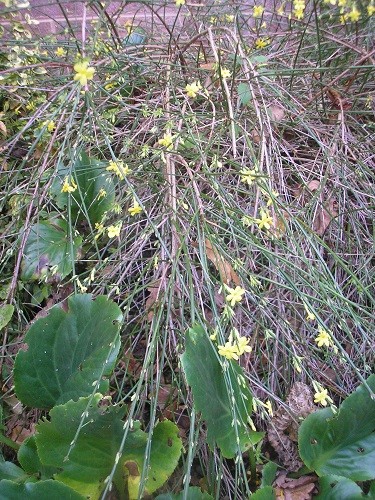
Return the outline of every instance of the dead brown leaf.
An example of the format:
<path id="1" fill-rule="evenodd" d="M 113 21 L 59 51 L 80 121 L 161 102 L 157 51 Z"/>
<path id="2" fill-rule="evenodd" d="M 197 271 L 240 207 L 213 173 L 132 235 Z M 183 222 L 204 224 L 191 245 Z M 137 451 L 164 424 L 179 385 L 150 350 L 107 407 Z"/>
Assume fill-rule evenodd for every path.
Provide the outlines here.
<path id="1" fill-rule="evenodd" d="M 3 121 L 0 121 L 0 131 L 3 135 L 5 138 L 7 135 L 7 130 L 6 126 Z"/>
<path id="2" fill-rule="evenodd" d="M 291 478 L 286 478 L 287 472 L 283 470 L 278 476 L 275 481 L 273 485 L 275 490 L 277 500 L 308 500 L 312 499 L 313 492 L 315 488 L 316 483 L 318 479 L 317 476 L 304 476 L 297 479 Z"/>
<path id="3" fill-rule="evenodd" d="M 274 104 L 275 105 L 271 105 L 267 108 L 270 119 L 275 122 L 280 122 L 284 119 L 285 115 L 285 111 L 281 106 Z"/>
<path id="4" fill-rule="evenodd" d="M 322 236 L 325 232 L 332 220 L 334 218 L 339 214 L 335 209 L 336 202 L 331 198 L 330 198 L 325 205 L 326 206 L 322 205 L 320 209 L 317 213 L 313 225 L 313 229 L 318 235 Z"/>
<path id="5" fill-rule="evenodd" d="M 213 264 L 218 271 L 220 275 L 222 282 L 228 284 L 232 281 L 235 285 L 240 286 L 240 280 L 238 274 L 234 270 L 231 264 L 222 257 L 209 239 L 205 238 L 205 242 L 206 256 Z M 193 242 L 194 249 L 198 247 L 198 243 Z"/>

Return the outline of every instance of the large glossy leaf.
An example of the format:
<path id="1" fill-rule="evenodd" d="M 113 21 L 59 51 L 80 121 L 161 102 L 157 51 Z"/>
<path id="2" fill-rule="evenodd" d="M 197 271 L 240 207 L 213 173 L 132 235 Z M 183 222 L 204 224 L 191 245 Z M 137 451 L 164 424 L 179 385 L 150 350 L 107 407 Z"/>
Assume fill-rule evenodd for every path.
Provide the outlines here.
<path id="1" fill-rule="evenodd" d="M 106 171 L 107 163 L 99 161 L 98 159 L 88 157 L 86 153 L 82 152 L 78 156 L 75 161 L 70 164 L 60 166 L 58 170 L 58 174 L 51 187 L 51 193 L 55 199 L 57 205 L 62 209 L 70 207 L 72 219 L 75 224 L 76 219 L 83 220 L 89 220 L 93 227 L 96 222 L 100 222 L 104 212 L 112 208 L 115 196 L 115 191 L 113 181 L 110 173 Z M 77 189 L 71 193 L 61 192 L 62 186 L 66 177 L 77 185 Z M 100 195 L 105 193 L 105 197 Z"/>
<path id="2" fill-rule="evenodd" d="M 31 482 L 19 484 L 9 480 L 0 481 L 0 498 L 4 500 L 52 500 L 56 499 L 67 500 L 84 500 L 84 497 L 67 486 L 63 484 L 53 480 L 40 481 L 32 484 Z"/>
<path id="3" fill-rule="evenodd" d="M 149 495 L 161 487 L 172 473 L 176 467 L 181 454 L 182 444 L 181 440 L 178 436 L 179 430 L 175 424 L 166 420 L 157 424 L 153 432 L 152 439 L 148 478 L 145 485 L 144 493 Z M 126 449 L 125 456 L 123 462 L 123 468 L 128 481 L 128 490 L 130 500 L 138 498 L 138 494 L 142 468 L 144 464 L 147 435 L 141 431 L 143 436 L 143 447 L 138 447 L 142 443 L 140 434 L 138 437 L 138 442 L 133 444 L 130 442 Z"/>
<path id="4" fill-rule="evenodd" d="M 102 376 L 107 376 L 112 372 L 120 346 L 119 325 L 122 316 L 119 307 L 112 301 L 103 296 L 97 297 L 94 301 L 91 294 L 82 294 L 68 298 L 68 312 L 60 305 L 53 307 L 46 317 L 38 319 L 31 327 L 25 337 L 28 351 L 19 351 L 14 365 L 14 380 L 17 396 L 26 405 L 39 408 L 50 408 L 57 404 L 91 394 L 96 381 L 100 381 L 98 389 L 105 393 L 108 389 L 108 380 L 102 380 Z"/>
<path id="5" fill-rule="evenodd" d="M 12 462 L 6 461 L 0 461 L 0 480 L 12 480 L 20 482 L 27 480 L 29 476 L 25 471 L 16 465 Z"/>
<path id="6" fill-rule="evenodd" d="M 24 281 L 41 279 L 50 274 L 63 278 L 72 272 L 73 264 L 77 257 L 78 250 L 82 242 L 82 238 L 77 233 L 73 232 L 72 238 L 69 231 L 67 222 L 61 219 L 56 219 L 50 222 L 44 221 L 32 226 L 25 246 L 21 277 Z"/>
<path id="7" fill-rule="evenodd" d="M 319 479 L 319 494 L 315 498 L 321 500 L 360 500 L 366 497 L 360 487 L 354 482 L 348 479 L 343 477 L 330 475 L 331 476 L 324 476 Z"/>
<path id="8" fill-rule="evenodd" d="M 319 476 L 332 474 L 346 477 L 354 481 L 363 481 L 375 478 L 375 400 L 371 398 L 369 391 L 365 386 L 361 384 L 354 393 L 347 397 L 340 407 L 335 416 L 330 408 L 318 411 L 308 416 L 299 429 L 299 449 L 301 457 L 305 463 L 311 470 L 315 470 Z M 373 392 L 375 391 L 375 375 L 371 375 L 366 382 Z"/>
<path id="9" fill-rule="evenodd" d="M 98 498 L 105 485 L 105 480 L 110 473 L 114 464 L 118 461 L 118 468 L 114 478 L 119 497 L 123 499 L 125 490 L 130 498 L 137 498 L 139 481 L 146 449 L 147 434 L 140 430 L 140 422 L 135 422 L 133 428 L 128 434 L 123 453 L 121 457 L 116 458 L 124 432 L 122 418 L 125 412 L 123 407 L 104 406 L 100 405 L 101 395 L 97 393 L 90 403 L 88 398 L 81 398 L 76 402 L 71 401 L 63 405 L 54 407 L 50 413 L 51 420 L 38 423 L 36 440 L 40 459 L 45 464 L 62 468 L 62 471 L 54 477 L 72 487 L 84 495 L 90 495 L 91 500 Z M 152 440 L 149 477 L 146 483 L 146 492 L 150 493 L 163 484 L 176 467 L 181 451 L 182 446 L 177 427 L 169 421 L 163 421 L 155 427 Z M 68 453 L 80 423 L 82 425 L 75 444 Z"/>
<path id="10" fill-rule="evenodd" d="M 260 440 L 264 434 L 249 431 L 248 420 L 252 411 L 252 396 L 244 378 L 242 368 L 235 362 L 229 361 L 225 370 L 216 353 L 215 349 L 201 325 L 195 325 L 186 333 L 186 350 L 182 357 L 182 365 L 188 382 L 192 389 L 196 409 L 201 412 L 207 424 L 207 440 L 212 449 L 216 443 L 225 458 L 233 458 L 240 448 L 242 452 Z"/>

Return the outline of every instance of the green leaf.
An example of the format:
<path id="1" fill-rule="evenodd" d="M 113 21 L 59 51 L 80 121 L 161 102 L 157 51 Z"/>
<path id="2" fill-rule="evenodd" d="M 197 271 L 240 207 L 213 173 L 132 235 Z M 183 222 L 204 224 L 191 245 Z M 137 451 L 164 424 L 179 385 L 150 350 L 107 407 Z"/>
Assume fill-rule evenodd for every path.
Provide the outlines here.
<path id="1" fill-rule="evenodd" d="M 252 96 L 250 88 L 248 84 L 246 83 L 240 83 L 237 89 L 240 101 L 243 106 L 247 105 L 252 99 Z"/>
<path id="2" fill-rule="evenodd" d="M 0 330 L 6 326 L 7 326 L 11 319 L 14 312 L 14 306 L 10 304 L 6 304 L 0 307 Z"/>
<path id="3" fill-rule="evenodd" d="M 108 380 L 102 380 L 102 377 L 110 375 L 113 369 L 120 346 L 119 333 L 119 323 L 122 317 L 119 307 L 104 296 L 97 297 L 94 301 L 91 294 L 82 294 L 68 298 L 68 311 L 64 310 L 61 305 L 54 306 L 46 317 L 38 319 L 31 327 L 25 337 L 25 341 L 28 345 L 27 351 L 18 351 L 14 368 L 14 380 L 17 396 L 25 405 L 40 408 L 50 408 L 57 404 L 83 396 L 92 394 L 94 383 L 100 379 L 98 390 L 106 392 L 109 386 Z"/>
<path id="4" fill-rule="evenodd" d="M 302 459 L 308 467 L 320 476 L 333 474 L 346 477 L 354 481 L 365 481 L 375 478 L 375 401 L 371 397 L 367 388 L 362 383 L 354 393 L 347 397 L 340 407 L 335 416 L 330 408 L 317 411 L 309 415 L 299 428 L 299 450 Z M 367 381 L 368 386 L 375 392 L 375 375 L 371 375 Z"/>
<path id="5" fill-rule="evenodd" d="M 250 497 L 251 500 L 275 500 L 276 496 L 275 495 L 274 489 L 270 486 L 266 486 L 264 487 L 259 489 L 253 494 Z"/>
<path id="6" fill-rule="evenodd" d="M 25 246 L 21 277 L 24 281 L 41 279 L 49 274 L 58 276 L 63 278 L 72 272 L 73 264 L 77 257 L 78 249 L 82 243 L 82 237 L 75 235 L 72 242 L 70 239 L 68 225 L 65 220 L 56 219 L 52 222 L 43 221 L 32 226 Z"/>
<path id="7" fill-rule="evenodd" d="M 112 470 L 124 433 L 122 418 L 127 408 L 119 406 L 105 406 L 100 403 L 101 395 L 97 393 L 90 403 L 90 398 L 81 398 L 76 402 L 70 401 L 64 405 L 54 407 L 50 412 L 50 421 L 45 420 L 38 424 L 36 437 L 38 452 L 41 460 L 44 464 L 56 467 L 61 467 L 62 471 L 55 476 L 56 479 L 72 487 L 83 495 L 89 495 L 93 499 L 99 498 L 101 492 L 105 486 L 105 480 Z M 181 451 L 182 445 L 176 424 L 164 420 L 155 427 L 152 439 L 149 477 L 146 483 L 146 493 L 150 493 L 162 485 L 176 467 Z M 144 461 L 148 434 L 140 430 L 140 422 L 135 422 L 132 429 L 128 434 L 122 457 L 117 457 L 118 468 L 113 479 L 122 499 L 122 494 L 129 487 L 129 498 L 137 498 L 139 481 Z M 80 424 L 82 425 L 75 443 L 70 452 L 70 447 Z"/>
<path id="8" fill-rule="evenodd" d="M 12 462 L 4 461 L 0 461 L 0 480 L 14 480 L 18 482 L 24 481 L 28 479 L 29 475 L 25 473 L 25 471 L 16 465 Z"/>
<path id="9" fill-rule="evenodd" d="M 17 457 L 20 464 L 25 471 L 30 474 L 40 474 L 41 479 L 48 479 L 52 477 L 58 470 L 53 467 L 44 466 L 41 462 L 38 455 L 35 434 L 26 439 L 21 445 L 18 451 Z"/>
<path id="10" fill-rule="evenodd" d="M 273 483 L 276 478 L 276 474 L 278 467 L 278 465 L 272 462 L 268 462 L 267 464 L 263 466 L 262 473 L 261 487 L 269 486 L 272 486 Z"/>
<path id="11" fill-rule="evenodd" d="M 22 484 L 18 484 L 12 481 L 4 480 L 0 482 L 0 496 L 2 500 L 52 500 L 56 499 L 67 500 L 84 500 L 84 497 L 65 485 L 53 480 L 40 481 L 35 483 L 30 482 Z"/>
<path id="12" fill-rule="evenodd" d="M 349 479 L 340 476 L 328 475 L 329 476 L 324 476 L 319 479 L 319 494 L 314 498 L 321 500 L 362 500 L 365 496 L 360 487 L 354 482 Z"/>
<path id="13" fill-rule="evenodd" d="M 213 498 L 210 494 L 201 491 L 200 487 L 189 487 L 186 499 L 187 498 L 190 500 L 213 500 Z M 184 493 L 183 491 L 177 494 L 169 493 L 159 494 L 154 500 L 184 500 Z"/>
<path id="14" fill-rule="evenodd" d="M 157 424 L 153 432 L 151 448 L 151 452 L 148 477 L 145 487 L 145 494 L 149 495 L 161 487 L 172 473 L 176 467 L 181 454 L 182 444 L 181 440 L 178 436 L 178 427 L 172 422 L 166 420 Z M 132 447 L 130 442 L 126 449 L 126 454 L 125 458 L 122 462 L 128 481 L 128 490 L 130 499 L 137 499 L 142 469 L 144 462 L 145 449 L 147 438 L 147 434 L 140 431 L 143 435 L 144 442 L 141 450 L 136 442 Z M 141 443 L 140 435 L 137 442 Z"/>
<path id="15" fill-rule="evenodd" d="M 113 181 L 110 173 L 106 171 L 107 163 L 102 162 L 95 158 L 89 158 L 86 153 L 82 152 L 78 156 L 75 162 L 69 165 L 61 165 L 58 169 L 58 174 L 51 187 L 51 193 L 54 198 L 59 208 L 63 209 L 69 206 L 69 197 L 70 203 L 71 216 L 74 223 L 76 219 L 83 220 L 89 220 L 92 226 L 97 222 L 99 223 L 104 213 L 112 208 L 115 200 L 115 190 Z M 62 186 L 66 177 L 77 185 L 77 189 L 72 193 L 61 192 Z M 104 190 L 106 194 L 103 198 L 100 194 Z"/>
<path id="16" fill-rule="evenodd" d="M 181 359 L 183 368 L 188 382 L 192 389 L 196 409 L 201 412 L 207 424 L 207 440 L 212 449 L 216 443 L 225 458 L 233 458 L 237 452 L 239 448 L 244 451 L 257 442 L 263 437 L 263 433 L 249 431 L 247 422 L 252 410 L 252 396 L 246 384 L 242 369 L 236 362 L 230 361 L 221 363 L 214 347 L 203 328 L 199 325 L 195 325 L 187 331 L 186 340 L 186 349 Z M 237 421 L 237 432 L 233 423 Z"/>

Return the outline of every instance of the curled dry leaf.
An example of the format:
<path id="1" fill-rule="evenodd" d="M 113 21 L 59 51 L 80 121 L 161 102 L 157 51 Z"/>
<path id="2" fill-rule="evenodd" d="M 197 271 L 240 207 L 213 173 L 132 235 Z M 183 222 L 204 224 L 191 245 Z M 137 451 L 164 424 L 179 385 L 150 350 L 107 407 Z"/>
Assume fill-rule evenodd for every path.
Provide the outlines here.
<path id="1" fill-rule="evenodd" d="M 313 225 L 313 229 L 318 235 L 322 236 L 325 232 L 333 218 L 337 217 L 338 213 L 335 209 L 336 202 L 331 197 L 325 204 L 321 206 L 319 211 L 317 213 Z"/>
<path id="2" fill-rule="evenodd" d="M 0 121 L 0 131 L 5 138 L 7 135 L 7 130 L 6 126 L 3 121 Z"/>
<path id="3" fill-rule="evenodd" d="M 209 239 L 205 239 L 205 244 L 206 254 L 207 258 L 211 261 L 220 274 L 221 279 L 223 283 L 228 284 L 232 281 L 235 285 L 240 286 L 240 280 L 238 274 L 234 270 L 231 264 L 222 257 Z M 196 249 L 199 245 L 195 242 L 193 242 L 193 247 Z"/>
<path id="4" fill-rule="evenodd" d="M 313 498 L 313 492 L 315 488 L 317 480 L 317 476 L 304 476 L 297 479 L 291 478 L 286 478 L 287 472 L 283 470 L 278 476 L 275 481 L 273 485 L 275 490 L 277 500 L 309 500 Z"/>
<path id="5" fill-rule="evenodd" d="M 145 307 L 147 315 L 147 321 L 150 322 L 152 321 L 154 314 L 154 308 L 158 301 L 161 289 L 161 279 L 159 279 L 154 282 L 154 284 L 148 287 L 149 296 L 148 297 L 145 304 Z"/>
<path id="6" fill-rule="evenodd" d="M 285 115 L 285 110 L 281 106 L 274 104 L 276 105 L 271 105 L 267 108 L 268 114 L 271 120 L 275 122 L 280 122 L 284 119 Z"/>

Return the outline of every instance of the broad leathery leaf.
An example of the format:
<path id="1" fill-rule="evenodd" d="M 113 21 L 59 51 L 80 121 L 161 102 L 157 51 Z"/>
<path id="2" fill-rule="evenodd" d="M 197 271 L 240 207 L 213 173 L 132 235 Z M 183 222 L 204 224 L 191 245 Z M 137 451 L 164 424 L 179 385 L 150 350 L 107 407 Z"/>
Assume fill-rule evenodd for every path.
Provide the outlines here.
<path id="1" fill-rule="evenodd" d="M 55 468 L 48 466 L 44 466 L 41 462 L 38 455 L 35 434 L 24 440 L 18 451 L 17 456 L 18 461 L 24 470 L 29 474 L 38 474 L 41 479 L 49 479 L 59 470 Z"/>
<path id="2" fill-rule="evenodd" d="M 14 306 L 10 304 L 6 304 L 1 306 L 0 307 L 0 330 L 6 326 L 7 326 L 11 319 L 14 312 Z"/>
<path id="3" fill-rule="evenodd" d="M 51 480 L 34 482 L 30 482 L 19 484 L 9 480 L 0 481 L 0 495 L 1 499 L 18 500 L 52 500 L 56 499 L 69 500 L 85 500 L 84 497 L 67 486 L 57 481 L 49 479 Z"/>
<path id="4" fill-rule="evenodd" d="M 75 231 L 71 240 L 69 228 L 67 222 L 61 219 L 55 219 L 49 222 L 44 221 L 31 226 L 29 234 L 26 242 L 22 264 L 21 279 L 25 281 L 32 280 L 40 280 L 50 274 L 51 276 L 55 275 L 61 279 L 71 273 L 73 268 L 73 264 L 77 257 L 78 250 L 82 243 L 82 239 Z"/>
<path id="5" fill-rule="evenodd" d="M 122 317 L 120 308 L 105 296 L 100 296 L 93 300 L 92 294 L 81 294 L 69 298 L 67 313 L 59 304 L 50 309 L 47 316 L 39 319 L 31 326 L 25 337 L 25 341 L 28 345 L 27 351 L 18 351 L 14 368 L 14 382 L 17 396 L 27 406 L 39 408 L 49 408 L 72 399 L 92 394 L 95 383 L 99 381 L 98 391 L 106 392 L 110 384 L 101 377 L 111 375 L 120 346 L 119 328 Z"/>
<path id="6" fill-rule="evenodd" d="M 55 200 L 59 208 L 63 209 L 70 206 L 71 216 L 74 223 L 76 219 L 83 220 L 89 220 L 93 227 L 95 223 L 99 223 L 104 213 L 113 207 L 115 196 L 115 190 L 112 178 L 111 173 L 106 171 L 108 164 L 97 159 L 88 157 L 86 153 L 82 152 L 78 156 L 71 164 L 59 166 L 57 175 L 51 187 L 51 193 Z M 65 178 L 76 183 L 77 189 L 71 193 L 66 193 L 61 191 Z"/>
<path id="7" fill-rule="evenodd" d="M 153 432 L 148 476 L 146 481 L 144 493 L 148 496 L 161 487 L 174 471 L 178 463 L 181 454 L 182 442 L 178 435 L 179 429 L 175 424 L 167 420 L 164 420 L 156 425 Z M 136 447 L 126 447 L 125 457 L 123 461 L 123 467 L 128 483 L 128 488 L 129 500 L 137 499 L 138 496 L 142 470 L 144 463 L 147 434 L 143 432 L 144 436 L 144 445 L 142 448 Z"/>
<path id="8" fill-rule="evenodd" d="M 194 399 L 194 405 L 201 413 L 207 424 L 207 441 L 212 449 L 216 443 L 225 458 L 233 458 L 239 450 L 244 451 L 257 442 L 263 437 L 263 434 L 248 430 L 248 420 L 252 411 L 252 397 L 250 391 L 245 382 L 242 369 L 236 362 L 225 360 L 223 364 L 219 360 L 214 347 L 202 326 L 196 324 L 186 333 L 186 349 L 181 359 L 183 367 L 188 383 L 191 387 Z M 237 428 L 233 422 L 237 423 Z"/>
<path id="9" fill-rule="evenodd" d="M 356 391 L 346 398 L 335 415 L 330 408 L 319 410 L 309 415 L 299 428 L 299 449 L 301 458 L 308 467 L 320 476 L 333 474 L 346 477 L 354 481 L 365 481 L 375 478 L 375 400 L 371 396 L 368 389 L 363 384 L 358 387 Z M 375 390 L 375 375 L 371 375 L 367 380 L 367 384 L 374 393 Z"/>
<path id="10" fill-rule="evenodd" d="M 0 461 L 0 480 L 13 480 L 17 482 L 22 482 L 26 480 L 30 477 L 25 471 L 16 465 L 12 462 L 6 461 Z"/>
<path id="11" fill-rule="evenodd" d="M 80 493 L 93 499 L 99 498 L 105 486 L 104 481 L 111 471 L 114 464 L 118 461 L 118 467 L 114 477 L 114 482 L 121 499 L 127 491 L 126 497 L 137 498 L 138 487 L 146 450 L 148 434 L 140 430 L 140 422 L 135 422 L 128 434 L 122 456 L 117 456 L 124 433 L 123 418 L 126 408 L 121 406 L 101 406 L 101 395 L 97 394 L 92 398 L 81 398 L 76 402 L 70 401 L 64 405 L 54 407 L 50 412 L 50 421 L 44 420 L 37 425 L 36 441 L 39 455 L 42 463 L 63 468 L 54 478 L 70 486 Z M 177 464 L 180 456 L 182 445 L 176 425 L 168 421 L 163 421 L 155 426 L 152 438 L 149 475 L 146 485 L 146 491 L 151 492 L 160 487 L 173 471 Z M 80 424 L 82 425 L 74 446 L 70 447 Z M 129 481 L 130 471 L 132 476 Z"/>
<path id="12" fill-rule="evenodd" d="M 187 498 L 190 500 L 213 500 L 213 498 L 210 494 L 201 491 L 200 487 L 189 487 L 187 493 Z M 154 500 L 184 500 L 184 491 L 177 494 L 169 493 L 159 494 Z"/>
<path id="13" fill-rule="evenodd" d="M 324 476 L 319 479 L 319 494 L 313 498 L 319 500 L 360 500 L 366 497 L 360 487 L 354 482 L 349 479 L 340 476 L 328 475 L 329 476 Z"/>

